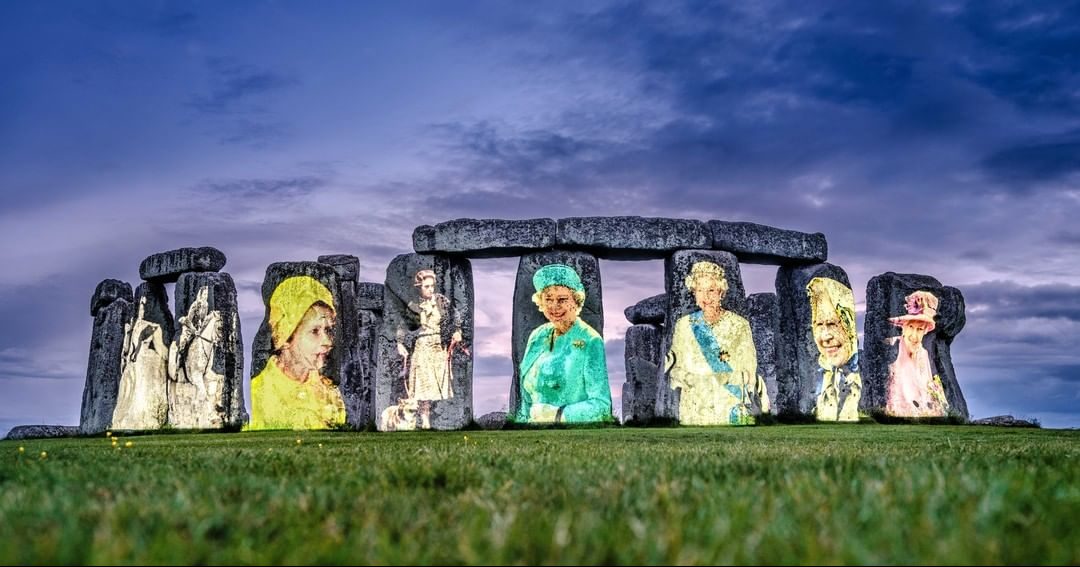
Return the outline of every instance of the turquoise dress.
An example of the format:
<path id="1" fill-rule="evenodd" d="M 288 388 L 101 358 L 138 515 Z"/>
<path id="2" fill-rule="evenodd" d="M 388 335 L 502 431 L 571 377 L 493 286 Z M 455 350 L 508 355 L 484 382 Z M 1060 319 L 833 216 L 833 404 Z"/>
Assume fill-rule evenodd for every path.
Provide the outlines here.
<path id="1" fill-rule="evenodd" d="M 521 402 L 514 416 L 514 422 L 529 423 L 533 404 L 543 404 L 557 409 L 555 422 L 568 423 L 613 422 L 610 394 L 603 339 L 593 328 L 579 318 L 564 335 L 554 337 L 554 325 L 549 322 L 535 329 L 528 339 L 526 350 L 519 367 L 521 380 L 520 394 Z"/>

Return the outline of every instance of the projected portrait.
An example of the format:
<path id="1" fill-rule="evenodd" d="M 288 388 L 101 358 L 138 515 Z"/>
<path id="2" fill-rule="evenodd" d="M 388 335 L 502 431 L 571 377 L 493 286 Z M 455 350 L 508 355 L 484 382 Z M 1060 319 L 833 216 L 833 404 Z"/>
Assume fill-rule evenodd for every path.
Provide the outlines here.
<path id="1" fill-rule="evenodd" d="M 538 269 L 533 276 L 534 294 L 532 299 L 548 321 L 531 332 L 519 367 L 520 383 L 520 404 L 513 419 L 519 423 L 582 423 L 612 421 L 612 413 L 603 339 L 592 327 L 578 317 L 587 294 L 578 274 L 571 266 L 563 264 L 549 264 Z"/>
<path id="2" fill-rule="evenodd" d="M 862 389 L 862 383 L 858 365 L 858 344 L 853 291 L 847 286 L 831 278 L 815 277 L 807 284 L 807 291 L 811 308 L 813 338 L 819 353 L 818 361 L 820 378 L 817 382 L 814 395 L 815 403 L 813 412 L 817 419 L 823 421 L 858 421 L 858 407 Z"/>
<path id="3" fill-rule="evenodd" d="M 170 392 L 169 397 L 189 408 L 194 419 L 188 426 L 196 428 L 221 428 L 222 422 L 217 406 L 224 384 L 224 375 L 215 368 L 216 351 L 221 348 L 223 319 L 221 312 L 209 308 L 209 287 L 202 287 L 198 291 L 186 314 L 178 318 L 179 327 L 176 341 L 171 345 L 169 358 Z"/>
<path id="4" fill-rule="evenodd" d="M 139 298 L 138 312 L 133 322 L 126 323 L 122 355 L 122 370 L 116 406 L 114 410 L 112 427 L 116 429 L 127 429 L 136 430 L 161 428 L 166 422 L 168 411 L 166 389 L 169 349 L 166 345 L 162 326 L 148 319 L 147 309 L 148 295 L 144 294 Z"/>
<path id="5" fill-rule="evenodd" d="M 453 367 L 454 355 L 459 352 L 469 354 L 463 342 L 461 313 L 451 308 L 450 298 L 436 292 L 437 278 L 434 270 L 424 269 L 414 275 L 413 284 L 417 291 L 417 299 L 408 303 L 408 308 L 413 317 L 409 327 L 401 326 L 396 331 L 396 350 L 402 360 L 401 364 L 405 395 L 395 406 L 387 407 L 382 417 L 382 430 L 430 429 L 433 402 L 453 398 Z"/>
<path id="6" fill-rule="evenodd" d="M 285 279 L 274 289 L 269 306 L 269 322 L 273 350 L 263 370 L 253 379 L 251 384 L 252 406 L 251 429 L 321 429 L 334 427 L 346 423 L 345 407 L 337 384 L 323 373 L 333 347 L 335 312 L 332 294 L 323 284 L 310 276 L 296 276 Z"/>
<path id="7" fill-rule="evenodd" d="M 888 319 L 892 324 L 901 328 L 901 336 L 892 339 L 897 346 L 897 357 L 889 367 L 889 385 L 887 390 L 886 413 L 901 417 L 941 417 L 947 414 L 949 408 L 940 377 L 935 373 L 928 352 L 923 345 L 925 335 L 934 330 L 939 298 L 927 291 L 915 291 L 905 298 L 906 314 Z"/>
<path id="8" fill-rule="evenodd" d="M 694 296 L 698 309 L 677 319 L 674 327 L 671 346 L 665 361 L 671 388 L 680 390 L 679 405 L 679 421 L 687 425 L 753 424 L 756 415 L 769 410 L 769 401 L 764 382 L 758 374 L 756 352 L 749 322 L 744 318 L 721 307 L 729 286 L 723 268 L 716 263 L 701 261 L 694 263 L 685 281 L 686 287 Z"/>

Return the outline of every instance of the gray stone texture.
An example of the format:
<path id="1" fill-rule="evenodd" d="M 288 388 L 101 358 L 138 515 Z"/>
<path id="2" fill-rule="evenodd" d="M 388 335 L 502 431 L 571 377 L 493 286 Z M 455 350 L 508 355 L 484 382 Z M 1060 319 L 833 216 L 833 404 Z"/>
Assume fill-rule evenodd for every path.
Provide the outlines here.
<path id="1" fill-rule="evenodd" d="M 472 422 L 472 390 L 474 293 L 471 264 L 468 259 L 456 256 L 416 254 L 402 254 L 393 259 L 388 266 L 384 291 L 384 306 L 381 330 L 378 336 L 377 367 L 375 387 L 375 416 L 378 430 L 402 430 L 424 428 L 424 406 L 430 405 L 428 421 L 431 429 L 448 430 L 464 428 Z M 435 293 L 446 299 L 435 298 L 442 314 L 442 322 L 436 340 L 449 361 L 451 370 L 450 398 L 421 401 L 408 390 L 409 373 L 414 363 L 421 364 L 415 368 L 422 373 L 426 364 L 435 364 L 422 353 L 423 343 L 419 305 L 421 301 L 419 287 L 414 285 L 416 274 L 422 270 L 433 270 L 436 278 Z M 456 330 L 461 330 L 462 342 L 449 349 L 451 341 Z M 404 360 L 398 350 L 399 340 L 409 356 L 409 361 Z"/>
<path id="2" fill-rule="evenodd" d="M 778 398 L 777 340 L 780 332 L 779 304 L 776 294 L 771 292 L 751 294 L 747 297 L 748 316 L 757 353 L 758 371 L 765 381 L 770 402 L 775 403 Z"/>
<path id="3" fill-rule="evenodd" d="M 507 412 L 499 411 L 491 412 L 477 418 L 476 422 L 479 427 L 486 430 L 496 430 L 503 429 L 507 422 Z"/>
<path id="4" fill-rule="evenodd" d="M 733 222 L 712 220 L 707 223 L 711 233 L 713 248 L 734 253 L 741 262 L 753 264 L 784 265 L 806 263 L 821 263 L 827 261 L 827 243 L 823 233 L 806 233 L 778 228 L 747 222 Z"/>
<path id="5" fill-rule="evenodd" d="M 119 391 L 125 326 L 131 323 L 134 312 L 133 303 L 127 299 L 120 298 L 97 310 L 92 329 L 88 366 L 82 401 L 79 430 L 83 434 L 94 434 L 103 432 L 110 429 Z"/>
<path id="6" fill-rule="evenodd" d="M 870 279 L 866 291 L 866 314 L 864 322 L 864 343 L 861 362 L 863 371 L 864 391 L 860 409 L 871 412 L 880 412 L 884 410 L 888 390 L 889 366 L 897 357 L 897 345 L 891 344 L 891 338 L 900 336 L 901 330 L 890 322 L 888 318 L 906 314 L 905 304 L 906 296 L 917 290 L 926 290 L 938 297 L 939 303 L 934 330 L 926 334 L 922 342 L 928 352 L 935 371 L 940 377 L 950 408 L 950 414 L 966 420 L 970 419 L 968 408 L 957 379 L 951 358 L 951 343 L 966 323 L 964 297 L 957 288 L 942 285 L 936 278 L 925 275 L 888 272 Z"/>
<path id="7" fill-rule="evenodd" d="M 78 426 L 42 425 L 20 425 L 11 429 L 5 437 L 5 440 L 21 440 L 47 438 L 68 437 L 79 436 L 80 430 Z"/>
<path id="8" fill-rule="evenodd" d="M 133 297 L 131 285 L 120 280 L 112 279 L 106 279 L 98 284 L 92 296 L 90 313 L 92 317 L 96 317 L 100 309 L 110 304 L 118 299 L 124 299 L 130 302 L 133 302 Z"/>
<path id="9" fill-rule="evenodd" d="M 622 423 L 627 424 L 647 424 L 655 418 L 657 376 L 661 359 L 661 327 L 649 324 L 635 324 L 627 329 L 625 337 L 625 349 L 624 356 L 626 380 L 623 386 L 623 405 Z"/>
<path id="10" fill-rule="evenodd" d="M 188 247 L 150 255 L 140 263 L 140 277 L 144 280 L 162 283 L 172 283 L 177 281 L 181 274 L 189 272 L 218 272 L 226 265 L 226 257 L 222 252 L 212 247 L 200 247 L 196 248 Z"/>
<path id="11" fill-rule="evenodd" d="M 971 425 L 986 425 L 1008 427 L 1016 427 L 1037 428 L 1041 427 L 1038 422 L 1015 418 L 1013 415 L 998 415 L 998 416 L 976 419 L 971 421 Z"/>
<path id="12" fill-rule="evenodd" d="M 561 249 L 586 251 L 601 259 L 636 260 L 664 259 L 673 251 L 685 249 L 709 249 L 712 245 L 712 238 L 706 223 L 695 220 L 632 216 L 617 217 L 572 217 L 558 220 L 556 244 Z"/>
<path id="13" fill-rule="evenodd" d="M 359 274 L 359 261 L 358 257 L 351 255 L 323 255 L 316 258 L 319 263 L 327 264 L 333 266 L 338 275 L 339 281 L 357 283 Z"/>
<path id="14" fill-rule="evenodd" d="M 121 377 L 117 402 L 113 417 L 113 428 L 120 430 L 158 430 L 167 423 L 168 405 L 167 394 L 169 347 L 173 339 L 174 321 L 169 308 L 167 293 L 163 284 L 155 282 L 142 282 L 135 291 L 134 314 L 132 322 L 125 328 L 125 342 L 122 356 Z"/>
<path id="15" fill-rule="evenodd" d="M 820 277 L 834 280 L 850 288 L 849 278 L 843 268 L 827 263 L 820 263 L 806 266 L 789 266 L 779 268 L 775 280 L 780 326 L 776 343 L 778 396 L 774 401 L 777 414 L 791 416 L 812 416 L 816 403 L 815 391 L 821 378 L 819 359 L 820 354 L 813 336 L 811 305 L 807 290 L 807 286 L 813 278 Z M 862 396 L 866 396 L 866 375 L 862 373 L 863 387 Z"/>
<path id="16" fill-rule="evenodd" d="M 533 276 L 538 269 L 549 264 L 561 263 L 573 267 L 578 274 L 585 289 L 586 299 L 579 316 L 603 337 L 603 314 L 601 280 L 598 259 L 590 254 L 578 251 L 552 250 L 529 254 L 521 257 L 517 271 L 513 303 L 512 342 L 513 377 L 509 398 L 509 413 L 516 413 L 520 399 L 520 383 L 519 366 L 525 351 L 526 344 L 530 334 L 539 326 L 547 323 L 547 319 L 532 300 L 533 295 L 536 291 L 533 285 Z"/>
<path id="17" fill-rule="evenodd" d="M 188 272 L 180 275 L 175 288 L 175 327 L 174 340 L 170 349 L 168 394 L 169 406 L 168 422 L 171 427 L 178 429 L 239 429 L 248 419 L 243 393 L 244 355 L 235 284 L 230 274 L 217 272 Z"/>
<path id="18" fill-rule="evenodd" d="M 367 355 L 361 351 L 361 317 L 359 309 L 358 282 L 359 260 L 356 256 L 346 255 L 325 255 L 317 257 L 319 262 L 333 267 L 337 276 L 338 295 L 340 299 L 336 311 L 338 333 L 335 336 L 335 347 L 339 368 L 338 374 L 341 379 L 339 387 L 346 409 L 347 423 L 357 429 L 365 428 L 373 419 L 373 383 L 368 379 L 373 375 L 365 373 Z"/>
<path id="19" fill-rule="evenodd" d="M 641 324 L 664 325 L 668 301 L 666 294 L 659 294 L 640 301 L 634 305 L 626 308 L 624 314 L 629 322 L 635 325 Z"/>
<path id="20" fill-rule="evenodd" d="M 383 283 L 363 282 L 357 283 L 357 293 L 358 309 L 382 313 L 384 305 L 384 287 Z"/>
<path id="21" fill-rule="evenodd" d="M 461 218 L 433 225 L 423 225 L 416 228 L 413 233 L 414 250 L 418 253 L 434 253 L 458 255 L 470 258 L 486 258 L 511 257 L 534 251 L 550 248 L 555 245 L 556 221 L 546 218 L 522 220 L 478 219 Z"/>
<path id="22" fill-rule="evenodd" d="M 672 322 L 663 328 L 661 347 L 661 356 L 665 357 L 670 349 L 675 322 L 681 317 L 698 309 L 694 296 L 686 286 L 685 280 L 693 265 L 700 261 L 708 261 L 718 264 L 724 269 L 729 288 L 723 300 L 723 308 L 747 318 L 747 302 L 738 261 L 734 255 L 728 252 L 711 250 L 681 250 L 670 255 L 665 261 L 665 288 L 668 301 L 666 320 Z M 671 388 L 669 378 L 661 364 L 657 374 L 656 418 L 679 419 L 679 392 Z"/>
<path id="23" fill-rule="evenodd" d="M 376 417 L 375 406 L 375 390 L 379 345 L 378 338 L 382 325 L 382 310 L 376 311 L 361 309 L 358 311 L 359 323 L 358 350 L 361 364 L 360 373 L 364 386 L 359 396 L 354 393 L 349 395 L 354 396 L 354 403 L 361 408 L 356 417 L 348 415 L 350 425 L 357 428 L 367 428 L 368 424 L 373 424 Z"/>

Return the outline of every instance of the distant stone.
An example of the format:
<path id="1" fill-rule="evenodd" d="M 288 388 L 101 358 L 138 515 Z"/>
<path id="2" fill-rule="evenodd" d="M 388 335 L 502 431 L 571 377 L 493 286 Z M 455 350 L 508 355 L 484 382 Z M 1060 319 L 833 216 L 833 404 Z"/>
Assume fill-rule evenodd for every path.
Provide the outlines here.
<path id="1" fill-rule="evenodd" d="M 423 225 L 416 228 L 413 233 L 414 250 L 418 253 L 434 253 L 458 255 L 470 258 L 490 258 L 518 256 L 524 253 L 553 247 L 555 243 L 556 225 L 555 220 L 544 218 L 524 220 L 474 219 L 461 218 L 433 225 Z"/>
<path id="2" fill-rule="evenodd" d="M 623 388 L 622 413 L 623 424 L 648 424 L 655 416 L 657 374 L 661 359 L 661 331 L 658 326 L 649 324 L 635 324 L 626 330 L 624 360 L 626 375 L 626 381 Z"/>
<path id="3" fill-rule="evenodd" d="M 649 324 L 661 326 L 664 324 L 668 301 L 666 294 L 659 294 L 640 301 L 634 305 L 626 308 L 624 314 L 629 322 L 635 325 L 642 324 Z"/>
<path id="4" fill-rule="evenodd" d="M 909 314 L 906 307 L 907 298 L 915 291 L 927 291 L 938 299 L 938 304 L 934 316 L 935 328 L 924 336 L 922 343 L 929 359 L 932 373 L 939 376 L 948 406 L 947 415 L 969 420 L 968 408 L 960 387 L 951 358 L 951 342 L 964 326 L 966 320 L 963 296 L 958 289 L 943 285 L 935 278 L 926 275 L 887 273 L 869 279 L 866 292 L 866 313 L 864 323 L 864 344 L 861 361 L 864 383 L 864 409 L 871 412 L 884 412 L 887 404 L 890 379 L 890 365 L 897 361 L 901 329 L 890 322 L 890 318 Z"/>
<path id="5" fill-rule="evenodd" d="M 174 321 L 168 305 L 168 298 L 164 284 L 153 282 L 142 282 L 135 291 L 135 313 L 132 321 L 125 329 L 121 377 L 117 401 L 113 417 L 113 430 L 154 430 L 162 428 L 167 422 L 168 412 L 167 388 L 170 345 L 173 338 Z"/>
<path id="6" fill-rule="evenodd" d="M 560 248 L 586 251 L 602 259 L 636 260 L 663 259 L 676 250 L 689 249 L 707 249 L 712 247 L 712 238 L 706 223 L 695 220 L 632 216 L 616 217 L 572 217 L 558 220 L 556 244 Z"/>
<path id="7" fill-rule="evenodd" d="M 80 430 L 78 426 L 42 425 L 21 425 L 11 429 L 6 436 L 4 440 L 21 440 L 47 438 L 68 437 L 79 436 Z"/>
<path id="8" fill-rule="evenodd" d="M 1028 420 L 1018 419 L 1011 415 L 1000 415 L 997 416 L 982 418 L 971 421 L 972 425 L 986 425 L 1012 427 L 1018 427 L 1039 428 L 1040 426 L 1037 422 Z"/>
<path id="9" fill-rule="evenodd" d="M 499 411 L 495 412 L 491 412 L 479 417 L 476 421 L 477 425 L 483 429 L 488 430 L 497 430 L 502 429 L 505 427 L 507 420 L 507 412 Z"/>
<path id="10" fill-rule="evenodd" d="M 359 261 L 358 257 L 351 255 L 322 255 L 317 258 L 317 262 L 332 265 L 339 276 L 339 280 L 343 282 L 355 282 L 358 280 L 359 268 Z"/>
<path id="11" fill-rule="evenodd" d="M 358 309 L 365 310 L 381 313 L 384 308 L 384 284 L 371 282 L 361 282 L 357 284 L 357 293 Z"/>
<path id="12" fill-rule="evenodd" d="M 107 279 L 100 282 L 97 286 L 91 300 L 91 316 L 96 317 L 100 309 L 110 304 L 118 299 L 124 299 L 130 302 L 134 301 L 131 285 L 120 280 L 112 279 Z"/>
<path id="13" fill-rule="evenodd" d="M 758 372 L 765 381 L 770 402 L 775 406 L 778 398 L 777 341 L 780 322 L 778 301 L 775 293 L 756 293 L 747 297 L 747 311 L 757 352 Z"/>
<path id="14" fill-rule="evenodd" d="M 340 390 L 346 409 L 347 423 L 354 428 L 362 429 L 372 422 L 374 413 L 372 392 L 374 384 L 371 374 L 365 373 L 367 353 L 361 351 L 361 335 L 362 315 L 358 308 L 357 285 L 355 277 L 355 270 L 340 270 L 342 265 L 348 266 L 353 265 L 347 261 L 335 266 L 338 276 L 338 291 L 341 303 L 337 306 L 337 325 L 341 332 L 335 337 L 336 343 L 334 348 L 338 350 L 339 374 L 341 378 Z M 339 256 L 339 258 L 356 258 Z"/>
<path id="15" fill-rule="evenodd" d="M 713 248 L 734 253 L 741 262 L 753 264 L 783 265 L 803 263 L 820 263 L 827 261 L 827 243 L 823 233 L 807 233 L 777 228 L 749 222 L 734 222 L 711 220 L 708 224 L 711 234 Z"/>
<path id="16" fill-rule="evenodd" d="M 212 247 L 202 247 L 194 248 L 188 247 L 151 255 L 144 259 L 140 265 L 140 276 L 143 280 L 170 283 L 176 282 L 182 273 L 191 272 L 218 272 L 226 265 L 226 257 L 222 252 Z"/>
<path id="17" fill-rule="evenodd" d="M 82 400 L 79 431 L 83 434 L 94 434 L 103 432 L 111 428 L 114 411 L 116 406 L 122 370 L 122 359 L 126 326 L 130 324 L 134 313 L 133 303 L 126 298 L 120 298 L 99 309 L 95 317 L 91 335 L 91 342 L 87 372 Z"/>

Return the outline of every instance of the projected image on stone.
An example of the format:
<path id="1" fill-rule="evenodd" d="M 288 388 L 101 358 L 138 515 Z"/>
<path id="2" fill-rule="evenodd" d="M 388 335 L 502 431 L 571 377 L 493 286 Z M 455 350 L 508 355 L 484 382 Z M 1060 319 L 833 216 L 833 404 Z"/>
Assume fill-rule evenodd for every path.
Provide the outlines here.
<path id="1" fill-rule="evenodd" d="M 143 283 L 135 293 L 137 308 L 135 319 L 125 325 L 121 376 L 112 428 L 126 430 L 143 430 L 158 429 L 165 425 L 168 417 L 167 380 L 169 352 L 172 331 L 171 318 L 166 305 L 165 290 L 160 284 Z"/>
<path id="2" fill-rule="evenodd" d="M 897 347 L 896 359 L 889 365 L 889 382 L 887 390 L 886 413 L 900 417 L 942 417 L 948 414 L 949 407 L 940 376 L 936 371 L 929 354 L 923 343 L 926 335 L 934 330 L 939 301 L 933 293 L 919 290 L 905 297 L 905 314 L 889 318 L 890 323 L 901 328 L 901 336 L 890 339 Z"/>
<path id="3" fill-rule="evenodd" d="M 343 425 L 346 419 L 344 403 L 336 382 L 325 370 L 334 345 L 335 306 L 332 292 L 316 279 L 308 276 L 295 276 L 284 279 L 274 290 L 269 300 L 269 322 L 272 350 L 263 370 L 251 380 L 252 410 L 251 429 L 325 429 Z"/>
<path id="4" fill-rule="evenodd" d="M 806 287 L 811 307 L 812 329 L 813 338 L 819 353 L 818 361 L 820 378 L 814 393 L 814 416 L 821 421 L 859 421 L 858 409 L 862 390 L 862 380 L 859 372 L 858 343 L 853 292 L 849 287 L 838 281 L 829 278 L 814 277 Z"/>

